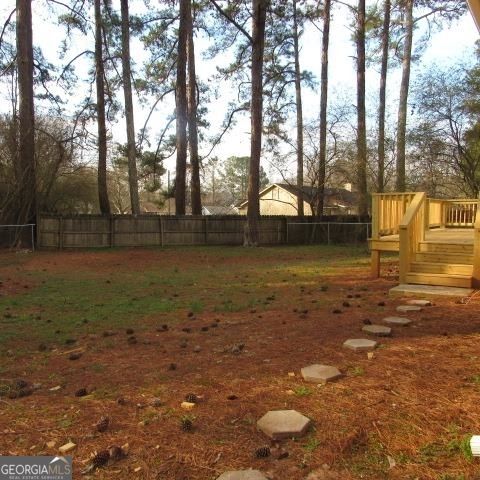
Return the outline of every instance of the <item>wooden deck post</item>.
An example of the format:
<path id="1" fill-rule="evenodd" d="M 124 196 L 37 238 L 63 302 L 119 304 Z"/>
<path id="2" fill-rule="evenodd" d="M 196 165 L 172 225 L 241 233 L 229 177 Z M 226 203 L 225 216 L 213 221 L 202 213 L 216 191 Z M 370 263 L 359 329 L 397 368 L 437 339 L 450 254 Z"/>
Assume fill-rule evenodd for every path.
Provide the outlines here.
<path id="1" fill-rule="evenodd" d="M 474 240 L 473 263 L 472 287 L 476 289 L 480 289 L 480 200 L 477 205 L 476 217 L 474 225 Z"/>
<path id="2" fill-rule="evenodd" d="M 372 250 L 371 253 L 371 274 L 372 278 L 379 278 L 380 276 L 381 251 L 377 250 Z"/>

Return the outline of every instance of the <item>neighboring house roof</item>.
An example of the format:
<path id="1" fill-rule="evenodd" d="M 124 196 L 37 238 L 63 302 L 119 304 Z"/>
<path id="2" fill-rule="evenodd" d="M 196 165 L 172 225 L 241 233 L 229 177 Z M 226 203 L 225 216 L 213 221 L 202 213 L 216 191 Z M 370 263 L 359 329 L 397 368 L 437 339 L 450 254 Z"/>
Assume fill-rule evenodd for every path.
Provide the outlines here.
<path id="1" fill-rule="evenodd" d="M 325 207 L 332 206 L 342 206 L 346 207 L 355 206 L 357 201 L 357 197 L 356 193 L 350 191 L 342 188 L 335 188 L 325 187 L 324 194 Z M 275 183 L 268 186 L 259 193 L 260 198 L 276 187 L 281 188 L 296 196 L 298 195 L 298 189 L 295 185 L 279 183 Z M 302 189 L 305 201 L 309 203 L 315 200 L 318 193 L 318 187 L 307 186 L 303 186 Z M 240 208 L 248 204 L 248 200 L 247 199 L 237 206 Z"/>
<path id="2" fill-rule="evenodd" d="M 210 205 L 204 205 L 202 208 L 202 213 L 205 215 L 234 215 L 238 213 L 238 212 L 235 207 L 230 206 Z"/>

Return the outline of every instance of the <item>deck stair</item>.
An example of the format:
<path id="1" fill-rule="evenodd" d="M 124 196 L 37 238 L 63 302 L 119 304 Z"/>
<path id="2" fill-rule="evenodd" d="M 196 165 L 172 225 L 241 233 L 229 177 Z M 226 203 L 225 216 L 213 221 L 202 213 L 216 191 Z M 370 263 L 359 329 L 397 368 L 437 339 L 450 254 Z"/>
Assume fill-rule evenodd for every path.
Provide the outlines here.
<path id="1" fill-rule="evenodd" d="M 470 288 L 471 286 L 473 271 L 473 245 L 469 245 L 449 243 L 424 242 L 419 243 L 418 250 L 411 264 L 406 277 L 407 284 L 422 284 Z"/>
<path id="2" fill-rule="evenodd" d="M 469 288 L 479 288 L 480 272 L 480 209 L 478 200 L 429 200 L 424 193 L 408 194 L 401 197 L 393 197 L 392 194 L 375 198 L 373 215 L 378 214 L 376 236 L 372 236 L 372 270 L 374 274 L 379 271 L 379 254 L 373 250 L 384 251 L 391 250 L 383 247 L 383 243 L 391 245 L 398 239 L 398 250 L 400 254 L 400 284 L 410 284 Z M 392 224 L 381 219 L 385 214 L 385 204 L 388 208 L 387 215 L 393 208 L 387 204 L 396 201 L 395 222 L 399 222 L 392 236 Z M 390 230 L 382 235 L 382 226 L 387 226 Z"/>

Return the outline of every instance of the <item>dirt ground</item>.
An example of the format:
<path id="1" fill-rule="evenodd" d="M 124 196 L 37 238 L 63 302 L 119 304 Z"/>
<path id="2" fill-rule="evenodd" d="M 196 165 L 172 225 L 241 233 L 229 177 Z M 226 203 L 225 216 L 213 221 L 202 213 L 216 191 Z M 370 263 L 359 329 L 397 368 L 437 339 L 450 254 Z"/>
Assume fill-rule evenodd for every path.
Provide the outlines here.
<path id="1" fill-rule="evenodd" d="M 339 247 L 264 248 L 251 252 L 237 247 L 122 250 L 77 252 L 0 253 L 0 403 L 0 455 L 52 455 L 66 442 L 74 441 L 74 478 L 123 479 L 213 480 L 226 470 L 257 468 L 274 480 L 302 480 L 317 470 L 317 479 L 480 480 L 480 459 L 471 458 L 468 444 L 471 434 L 480 434 L 480 295 L 465 299 L 435 297 L 433 306 L 407 316 L 415 321 L 408 327 L 395 327 L 391 338 L 381 338 L 373 358 L 342 348 L 345 339 L 366 337 L 360 331 L 365 322 L 380 323 L 385 316 L 394 316 L 403 299 L 388 297 L 388 290 L 397 283 L 395 259 L 384 262 L 381 279 L 370 280 L 368 258 L 365 251 Z M 256 428 L 256 421 L 271 409 L 295 409 L 313 420 L 313 426 L 304 438 L 273 444 Z M 299 369 L 314 363 L 338 366 L 345 377 L 324 386 L 303 382 Z M 128 456 L 81 476 L 94 452 L 129 443 Z M 28 396 L 11 399 L 17 380 L 25 380 Z M 187 412 L 180 405 L 191 392 L 199 398 L 195 407 Z M 95 425 L 103 415 L 111 420 L 105 432 L 97 432 Z M 272 455 L 256 459 L 256 449 L 269 445 Z M 193 431 L 182 431 L 182 419 L 191 420 Z M 78 398 L 75 393 L 84 387 L 88 395 Z"/>

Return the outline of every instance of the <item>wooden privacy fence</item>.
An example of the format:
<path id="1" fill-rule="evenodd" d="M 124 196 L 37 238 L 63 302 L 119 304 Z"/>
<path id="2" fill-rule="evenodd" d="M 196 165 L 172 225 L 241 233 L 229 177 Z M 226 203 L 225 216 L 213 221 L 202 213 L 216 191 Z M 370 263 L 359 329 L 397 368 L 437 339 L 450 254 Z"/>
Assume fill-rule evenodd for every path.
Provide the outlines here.
<path id="1" fill-rule="evenodd" d="M 146 215 L 135 216 L 127 215 L 102 216 L 98 215 L 57 216 L 41 215 L 39 219 L 37 230 L 37 243 L 39 248 L 63 249 L 68 248 L 95 248 L 145 246 L 202 245 L 242 245 L 244 228 L 246 223 L 246 216 L 172 216 Z M 300 221 L 299 217 L 263 216 L 259 222 L 259 243 L 264 245 L 287 244 L 300 244 L 311 243 L 310 224 L 314 221 L 307 217 L 300 220 L 306 225 L 303 229 L 298 227 Z M 339 226 L 331 231 L 339 233 L 330 236 L 328 240 L 333 243 L 366 243 L 365 222 L 356 229 L 351 216 L 345 216 L 335 222 Z M 327 243 L 327 239 L 317 235 L 313 243 Z M 289 222 L 295 222 L 296 228 L 289 228 Z M 346 228 L 339 228 L 343 222 Z M 345 229 L 350 229 L 346 236 Z"/>

